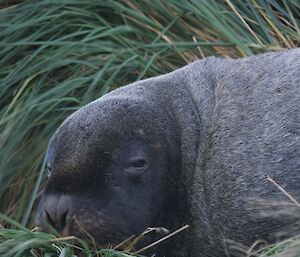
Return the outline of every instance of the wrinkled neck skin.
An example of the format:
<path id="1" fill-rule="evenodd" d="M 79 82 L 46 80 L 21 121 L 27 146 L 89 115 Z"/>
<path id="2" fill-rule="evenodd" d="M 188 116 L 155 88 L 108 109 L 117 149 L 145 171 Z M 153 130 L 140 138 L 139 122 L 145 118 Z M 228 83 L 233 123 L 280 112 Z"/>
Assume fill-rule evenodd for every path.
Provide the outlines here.
<path id="1" fill-rule="evenodd" d="M 208 74 L 209 70 L 203 63 L 196 62 L 194 65 L 200 66 L 192 69 L 190 65 L 168 74 L 134 83 L 134 87 L 131 85 L 121 88 L 115 91 L 117 93 L 128 94 L 132 97 L 146 97 L 145 101 L 155 99 L 155 103 L 159 105 L 161 111 L 165 112 L 172 119 L 178 137 L 176 142 L 180 147 L 178 156 L 180 162 L 171 175 L 170 181 L 168 203 L 162 212 L 163 216 L 159 218 L 161 226 L 165 227 L 171 231 L 178 229 L 187 223 L 190 227 L 176 235 L 171 239 L 159 246 L 158 256 L 189 256 L 191 252 L 192 240 L 195 236 L 193 220 L 199 217 L 193 217 L 192 211 L 192 203 L 193 199 L 190 199 L 193 181 L 197 159 L 201 158 L 205 148 L 210 122 L 207 118 L 211 115 L 213 108 L 212 104 L 213 92 L 212 84 Z M 134 90 L 130 91 L 131 87 Z"/>

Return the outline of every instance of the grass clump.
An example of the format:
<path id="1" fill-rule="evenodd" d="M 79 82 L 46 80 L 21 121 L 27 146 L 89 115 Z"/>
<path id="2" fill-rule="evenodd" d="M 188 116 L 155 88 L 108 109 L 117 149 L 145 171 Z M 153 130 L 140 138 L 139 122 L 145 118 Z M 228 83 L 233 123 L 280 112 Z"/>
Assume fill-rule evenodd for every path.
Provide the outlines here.
<path id="1" fill-rule="evenodd" d="M 94 1 L 74 0 L 40 0 L 14 1 L 0 0 L 0 175 L 0 212 L 19 222 L 24 226 L 32 226 L 33 212 L 41 192 L 43 181 L 43 157 L 49 139 L 59 125 L 69 114 L 112 89 L 138 80 L 168 72 L 199 58 L 215 55 L 227 58 L 242 57 L 264 52 L 296 47 L 300 45 L 300 2 L 291 0 L 213 0 L 209 1 L 177 0 L 162 1 L 158 0 L 98 0 Z M 1 229 L 1 245 L 6 244 L 5 239 L 18 245 L 22 240 L 17 231 Z M 20 232 L 29 240 L 40 237 L 46 241 L 46 236 L 21 227 Z M 6 227 L 12 227 L 11 223 L 5 223 Z M 61 249 L 68 246 L 62 242 Z"/>
<path id="2" fill-rule="evenodd" d="M 300 236 L 299 236 L 285 240 L 281 242 L 268 247 L 260 251 L 259 257 L 270 257 L 268 256 L 275 257 L 299 257 L 300 255 Z"/>
<path id="3" fill-rule="evenodd" d="M 111 249 L 105 249 L 97 250 L 96 245 L 89 244 L 85 241 L 72 236 L 65 237 L 61 237 L 56 233 L 50 234 L 36 231 L 35 228 L 31 230 L 11 219 L 1 214 L 0 215 L 0 220 L 4 221 L 12 227 L 7 229 L 0 225 L 0 256 L 3 257 L 72 257 L 80 257 L 84 256 L 93 257 L 130 257 L 132 255 Z"/>

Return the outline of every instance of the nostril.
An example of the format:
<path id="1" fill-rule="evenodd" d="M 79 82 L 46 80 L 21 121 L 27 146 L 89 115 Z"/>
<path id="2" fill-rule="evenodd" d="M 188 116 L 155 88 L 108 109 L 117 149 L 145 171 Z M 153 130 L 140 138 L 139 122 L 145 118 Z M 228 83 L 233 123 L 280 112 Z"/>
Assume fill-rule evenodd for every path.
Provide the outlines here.
<path id="1" fill-rule="evenodd" d="M 43 199 L 39 207 L 37 220 L 37 224 L 38 224 L 46 230 L 48 230 L 47 225 L 51 226 L 58 232 L 66 231 L 70 228 L 73 221 L 73 214 L 72 197 L 65 195 L 59 195 L 51 194 Z"/>
<path id="2" fill-rule="evenodd" d="M 69 218 L 69 210 L 57 210 L 56 212 L 52 212 L 46 209 L 45 211 L 46 221 L 48 224 L 59 231 L 61 231 L 67 226 L 70 219 Z"/>
<path id="3" fill-rule="evenodd" d="M 47 210 L 45 210 L 46 216 L 46 222 L 51 226 L 54 228 L 56 228 L 55 220 L 53 219 Z"/>
<path id="4" fill-rule="evenodd" d="M 66 227 L 67 223 L 67 217 L 68 211 L 65 211 L 62 215 L 60 219 L 60 223 L 61 229 L 62 230 Z"/>

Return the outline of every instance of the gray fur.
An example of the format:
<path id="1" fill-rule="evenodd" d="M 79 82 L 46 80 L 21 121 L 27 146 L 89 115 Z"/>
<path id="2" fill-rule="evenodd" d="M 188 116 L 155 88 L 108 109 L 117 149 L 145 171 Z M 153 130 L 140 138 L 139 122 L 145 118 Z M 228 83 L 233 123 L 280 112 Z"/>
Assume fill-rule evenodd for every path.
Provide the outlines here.
<path id="1" fill-rule="evenodd" d="M 105 113 L 114 108 L 114 103 L 138 103 L 140 119 L 149 129 L 145 137 L 152 141 L 168 140 L 171 152 L 180 154 L 181 172 L 183 182 L 187 186 L 188 206 L 186 222 L 191 225 L 180 254 L 184 256 L 212 257 L 223 256 L 227 253 L 239 255 L 230 249 L 227 242 L 232 241 L 249 246 L 256 240 L 263 239 L 274 242 L 281 233 L 292 234 L 287 228 L 299 219 L 274 214 L 281 207 L 265 204 L 274 201 L 282 203 L 289 200 L 265 177 L 270 176 L 297 200 L 300 201 L 299 114 L 300 64 L 300 48 L 287 51 L 266 54 L 235 60 L 226 60 L 218 58 L 209 58 L 197 61 L 171 73 L 137 82 L 113 91 L 83 108 L 70 117 L 63 125 L 64 129 L 56 134 L 56 140 L 66 137 L 79 143 L 73 144 L 71 155 L 64 157 L 72 159 L 79 153 L 78 158 L 82 158 L 82 153 L 88 153 L 88 146 L 85 142 L 84 136 L 73 138 L 68 134 L 80 127 L 84 130 L 86 125 L 92 133 L 100 127 L 95 118 L 103 119 L 101 131 L 113 131 L 121 137 L 132 137 L 128 134 L 122 135 L 124 127 L 131 127 L 133 131 L 139 131 L 140 123 L 126 118 L 129 114 L 126 108 L 119 112 L 119 126 L 115 117 L 110 118 Z M 95 132 L 95 142 L 100 136 Z M 146 133 L 144 127 L 140 133 Z"/>

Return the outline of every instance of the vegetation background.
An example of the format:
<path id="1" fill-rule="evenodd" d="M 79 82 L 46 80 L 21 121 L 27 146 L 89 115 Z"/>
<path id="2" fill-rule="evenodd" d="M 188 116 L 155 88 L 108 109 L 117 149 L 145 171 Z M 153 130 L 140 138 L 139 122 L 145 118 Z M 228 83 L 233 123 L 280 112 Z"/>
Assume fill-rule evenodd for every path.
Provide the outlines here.
<path id="1" fill-rule="evenodd" d="M 43 256 L 44 250 L 32 253 L 33 246 L 27 241 L 38 236 L 23 226 L 32 227 L 33 214 L 44 183 L 43 158 L 49 139 L 59 125 L 69 114 L 112 89 L 138 80 L 168 72 L 185 65 L 197 59 L 213 55 L 228 58 L 238 58 L 269 51 L 276 51 L 300 46 L 300 0 L 96 0 L 92 1 L 80 0 L 36 0 L 24 1 L 0 0 L 0 202 L 1 224 L 8 228 L 18 228 L 18 230 L 2 229 L 0 235 L 0 256 Z M 47 251 L 68 255 L 73 253 L 63 246 L 57 248 L 50 247 Z M 297 246 L 298 257 L 300 255 L 299 241 L 292 240 Z M 20 231 L 25 233 L 25 237 L 20 236 Z M 45 235 L 45 240 L 51 240 Z M 288 249 L 294 249 L 289 245 Z"/>

